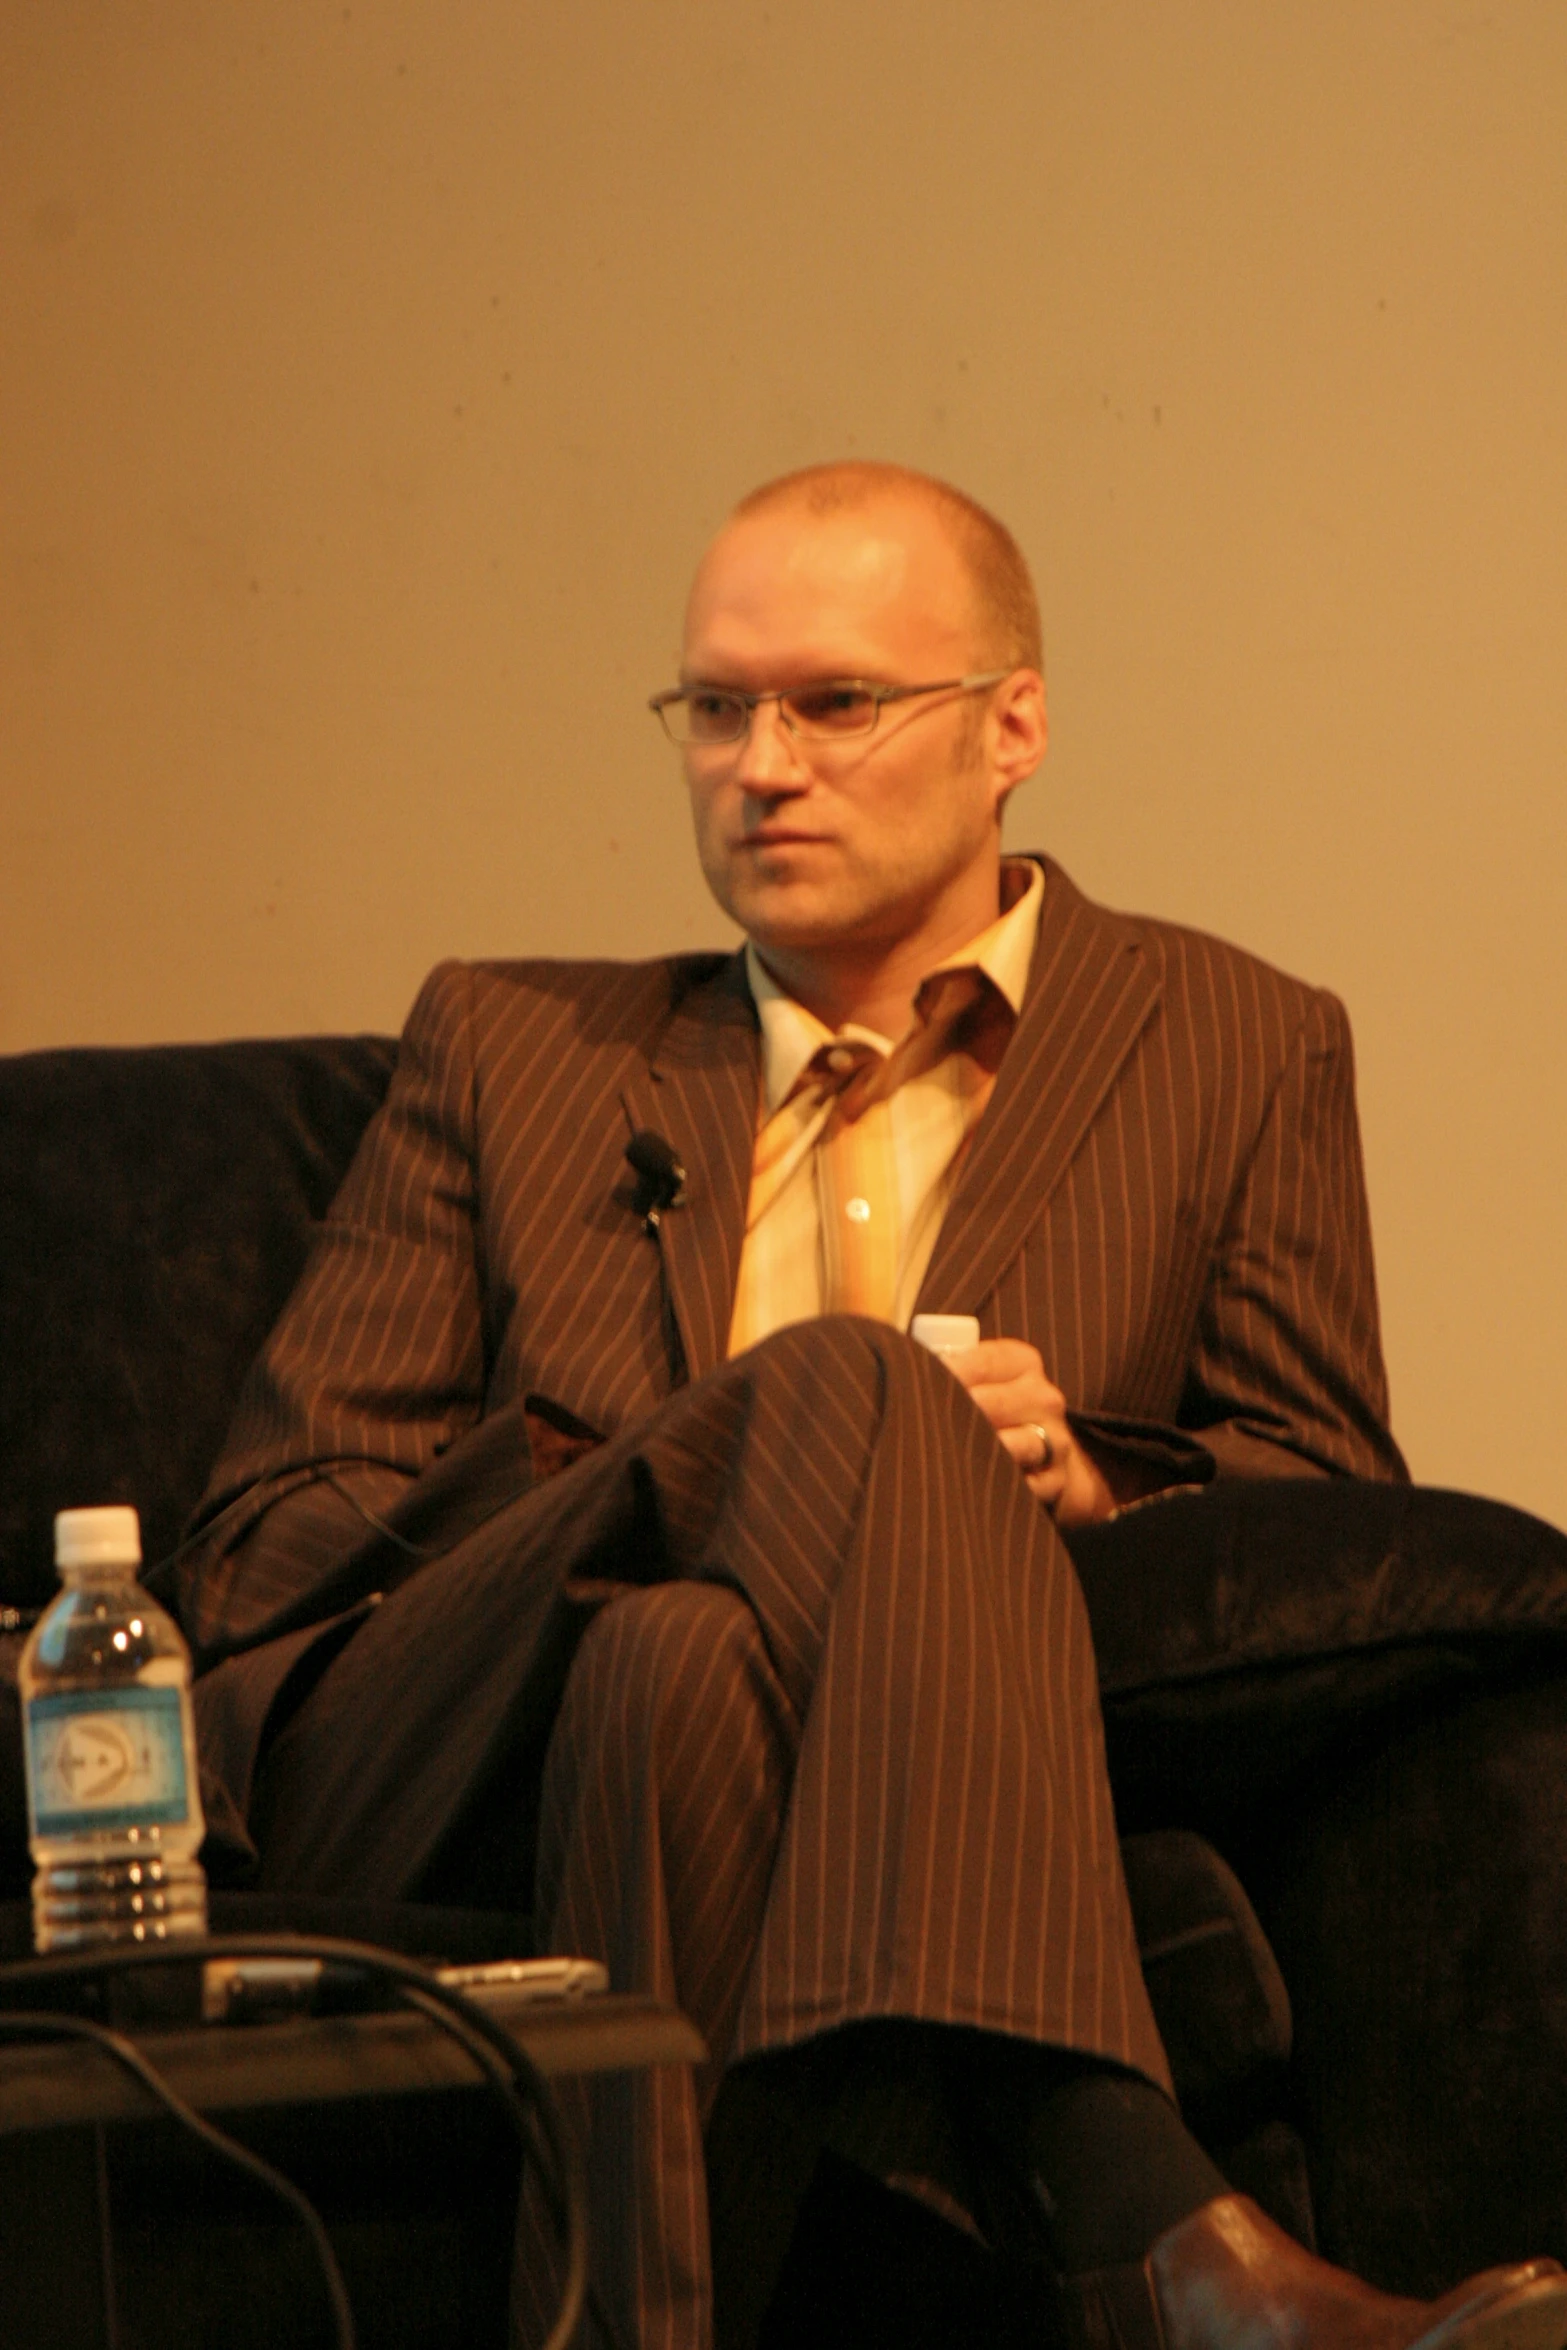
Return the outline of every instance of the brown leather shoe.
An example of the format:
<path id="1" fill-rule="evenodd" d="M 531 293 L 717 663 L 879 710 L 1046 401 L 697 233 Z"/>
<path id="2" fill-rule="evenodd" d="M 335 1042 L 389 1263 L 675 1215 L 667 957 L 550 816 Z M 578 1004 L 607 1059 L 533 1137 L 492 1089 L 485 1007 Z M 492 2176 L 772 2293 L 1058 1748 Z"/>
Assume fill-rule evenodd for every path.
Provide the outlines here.
<path id="1" fill-rule="evenodd" d="M 1077 2350 L 1567 2350 L 1567 2276 L 1554 2260 L 1541 2260 L 1483 2272 L 1435 2303 L 1389 2297 L 1303 2250 L 1247 2198 L 1232 2194 L 1208 2204 L 1160 2237 L 1143 2263 L 1071 2279 L 1065 2286 L 1067 2331 Z"/>

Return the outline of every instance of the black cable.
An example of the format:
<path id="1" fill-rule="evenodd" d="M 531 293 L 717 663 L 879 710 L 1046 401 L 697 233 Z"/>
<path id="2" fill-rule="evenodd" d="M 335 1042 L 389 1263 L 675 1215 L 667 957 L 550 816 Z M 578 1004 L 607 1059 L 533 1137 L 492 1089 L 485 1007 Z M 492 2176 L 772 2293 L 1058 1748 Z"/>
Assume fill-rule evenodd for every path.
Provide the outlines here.
<path id="1" fill-rule="evenodd" d="M 568 2217 L 572 2198 L 580 2198 L 585 2208 L 585 2189 L 575 2143 L 558 2133 L 560 2181 L 551 2176 L 550 2163 L 557 2149 L 552 2143 L 540 2144 L 540 2119 L 549 2112 L 551 2128 L 556 2121 L 550 2106 L 537 2102 L 523 2110 L 524 2151 L 534 2154 L 549 2217 L 567 2245 L 568 2272 L 562 2291 L 562 2309 L 588 2307 L 611 2350 L 620 2350 L 618 2336 L 600 2302 L 587 2273 L 586 2229 L 570 2231 Z M 409 1986 L 403 1991 L 407 2003 L 443 2025 L 503 2093 L 514 2087 L 505 2072 L 498 2072 L 496 2054 L 488 2044 L 468 2034 L 465 2020 L 441 2013 L 423 1991 Z M 571 2340 L 571 2333 L 561 2336 L 559 2316 L 545 2350 L 554 2350 Z M 557 2188 L 564 2182 L 567 2199 L 563 2202 Z"/>
<path id="2" fill-rule="evenodd" d="M 394 1953 L 336 1938 L 282 1934 L 180 1939 L 178 1945 L 144 1946 L 38 1958 L 8 1966 L 0 1976 L 0 1996 L 15 1986 L 54 1983 L 155 1966 L 252 1957 L 296 1957 L 354 1970 L 390 1984 L 405 2001 L 441 2024 L 494 2084 L 513 2124 L 524 2161 L 544 2155 L 539 2167 L 550 2214 L 564 2237 L 566 2278 L 555 2320 L 541 2350 L 569 2350 L 587 2295 L 586 2195 L 575 2147 L 563 2130 L 553 2095 L 536 2065 L 512 2035 L 475 2002 L 418 1963 Z M 613 2345 L 613 2331 L 595 2300 L 594 2316 Z"/>
<path id="3" fill-rule="evenodd" d="M 182 1538 L 170 1552 L 138 1571 L 138 1579 L 156 1592 L 161 1588 L 152 1578 L 165 1576 L 188 1552 L 208 1543 L 229 1520 L 254 1503 L 254 1495 L 248 1488 Z M 316 1463 L 290 1492 L 325 1481 L 349 1504 L 372 1530 L 406 1553 L 423 1561 L 436 1554 L 427 1547 L 409 1541 L 366 1505 L 329 1465 Z M 345 1456 L 351 1465 L 390 1469 L 393 1464 L 368 1456 Z M 14 1612 L 33 1621 L 42 1610 Z"/>
<path id="4" fill-rule="evenodd" d="M 173 1549 L 155 1562 L 145 1563 L 138 1569 L 138 1579 L 152 1588 L 150 1578 L 163 1574 L 179 1562 L 189 1551 L 205 1542 L 254 1500 L 251 1490 L 247 1488 L 182 1538 Z M 314 1470 L 305 1483 L 315 1482 L 319 1473 Z"/>
<path id="5" fill-rule="evenodd" d="M 352 1507 L 369 1527 L 407 1555 L 425 1562 L 436 1554 L 430 1547 L 415 1543 L 402 1535 L 366 1504 L 334 1471 L 322 1471 L 321 1479 Z"/>
<path id="6" fill-rule="evenodd" d="M 143 2086 L 183 2128 L 234 2166 L 256 2179 L 290 2209 L 310 2236 L 330 2306 L 337 2350 L 355 2350 L 356 2336 L 352 2312 L 342 2274 L 320 2215 L 306 2196 L 281 2172 L 207 2120 L 175 2092 L 128 2038 L 109 2028 L 83 2018 L 55 2012 L 0 2011 L 0 2036 L 15 2038 L 79 2038 L 99 2047 Z"/>
<path id="7" fill-rule="evenodd" d="M 535 2156 L 551 2221 L 566 2239 L 569 2206 L 560 2202 L 545 2157 L 551 2150 L 539 2144 L 538 2122 L 548 2113 L 553 2121 L 553 2100 L 547 2105 L 537 2100 L 523 2111 L 528 2147 Z M 460 2040 L 471 2057 L 503 2091 L 511 2086 L 505 2075 L 497 2075 L 495 2053 L 485 2044 L 469 2037 L 456 2016 L 439 2015 L 422 1990 L 408 1986 L 403 1993 L 407 2003 L 424 2011 Z M 609 2350 L 624 2350 L 619 2333 L 594 2286 L 586 2265 L 586 2229 L 579 2232 L 583 2258 L 582 2292 L 585 2304 Z M 586 2192 L 575 2142 L 563 2134 L 560 2138 L 561 2169 L 570 2191 L 580 2195 L 585 2205 Z M 568 2278 L 567 2292 L 575 2293 L 575 2281 Z"/>

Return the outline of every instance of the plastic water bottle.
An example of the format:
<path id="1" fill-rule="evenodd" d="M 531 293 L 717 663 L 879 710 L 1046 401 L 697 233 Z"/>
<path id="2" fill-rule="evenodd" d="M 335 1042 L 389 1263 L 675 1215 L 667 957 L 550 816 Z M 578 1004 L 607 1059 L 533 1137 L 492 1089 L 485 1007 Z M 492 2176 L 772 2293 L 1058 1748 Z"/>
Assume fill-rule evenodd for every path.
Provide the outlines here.
<path id="1" fill-rule="evenodd" d="M 40 1952 L 115 1941 L 150 1942 L 207 1931 L 207 1886 L 197 1856 L 204 1832 L 195 1749 L 188 1650 L 175 1623 L 137 1584 L 141 1550 L 137 1512 L 124 1506 L 62 1512 L 55 1517 L 56 1563 L 64 1588 L 34 1629 L 19 1664 L 32 1856 L 34 1937 Z"/>

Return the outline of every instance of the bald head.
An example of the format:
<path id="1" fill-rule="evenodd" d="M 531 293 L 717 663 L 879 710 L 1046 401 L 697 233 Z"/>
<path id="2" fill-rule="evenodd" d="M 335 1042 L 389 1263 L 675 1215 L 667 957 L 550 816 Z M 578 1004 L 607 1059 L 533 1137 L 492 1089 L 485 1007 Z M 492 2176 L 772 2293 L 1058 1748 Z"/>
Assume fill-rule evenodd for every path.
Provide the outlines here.
<path id="1" fill-rule="evenodd" d="M 1026 562 L 1012 534 L 993 515 L 955 486 L 910 468 L 869 460 L 847 460 L 810 466 L 764 484 L 737 504 L 731 521 L 793 507 L 806 517 L 822 519 L 901 504 L 917 507 L 937 524 L 961 565 L 972 599 L 976 659 L 988 667 L 1042 667 L 1041 630 L 1036 596 Z"/>

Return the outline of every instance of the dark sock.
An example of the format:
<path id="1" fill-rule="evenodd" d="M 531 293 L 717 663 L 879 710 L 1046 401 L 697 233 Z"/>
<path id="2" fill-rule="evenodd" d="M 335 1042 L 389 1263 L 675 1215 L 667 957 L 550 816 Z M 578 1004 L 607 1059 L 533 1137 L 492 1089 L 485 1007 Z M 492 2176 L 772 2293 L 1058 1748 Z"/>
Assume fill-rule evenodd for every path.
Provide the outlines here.
<path id="1" fill-rule="evenodd" d="M 1056 2264 L 1068 2276 L 1140 2261 L 1164 2232 L 1229 2189 L 1226 2182 L 1186 2129 L 1173 2102 L 1149 2082 L 1102 2061 L 1012 2043 L 993 2069 L 984 2104 L 988 2134 L 1007 2162 L 1032 2188 Z"/>
<path id="2" fill-rule="evenodd" d="M 706 2132 L 717 2341 L 729 2350 L 752 2350 L 765 2333 L 765 2316 L 786 2265 L 797 2217 L 811 2194 L 830 2194 L 830 2177 L 867 2173 L 865 2209 L 876 2207 L 869 2180 L 897 2184 L 960 2229 L 974 2227 L 970 2212 L 973 2191 L 949 2105 L 943 2062 L 950 2033 L 916 2019 L 889 2018 L 850 2024 L 791 2048 L 750 2058 L 726 2072 Z M 813 2189 L 819 2154 L 827 2162 Z"/>

